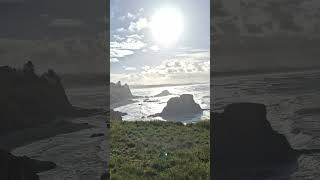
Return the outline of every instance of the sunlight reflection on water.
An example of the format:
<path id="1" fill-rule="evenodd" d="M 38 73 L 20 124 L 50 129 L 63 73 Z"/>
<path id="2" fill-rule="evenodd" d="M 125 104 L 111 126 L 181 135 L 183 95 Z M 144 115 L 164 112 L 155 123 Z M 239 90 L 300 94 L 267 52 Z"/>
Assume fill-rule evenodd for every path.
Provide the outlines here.
<path id="1" fill-rule="evenodd" d="M 153 117 L 151 118 L 147 116 L 157 113 L 160 113 L 166 105 L 167 101 L 172 97 L 176 97 L 182 94 L 193 94 L 195 102 L 199 104 L 201 108 L 205 109 L 202 114 L 190 117 L 179 118 L 178 121 L 182 122 L 187 123 L 195 122 L 201 120 L 210 119 L 210 88 L 209 84 L 198 84 L 196 85 L 170 86 L 147 88 L 135 88 L 131 89 L 133 95 L 142 97 L 135 99 L 137 102 L 116 108 L 115 111 L 125 112 L 129 115 L 124 116 L 122 120 L 129 121 L 133 121 L 140 120 L 144 121 L 157 120 L 165 120 L 160 117 Z M 172 95 L 165 96 L 161 97 L 150 97 L 158 94 L 164 90 L 168 90 Z"/>

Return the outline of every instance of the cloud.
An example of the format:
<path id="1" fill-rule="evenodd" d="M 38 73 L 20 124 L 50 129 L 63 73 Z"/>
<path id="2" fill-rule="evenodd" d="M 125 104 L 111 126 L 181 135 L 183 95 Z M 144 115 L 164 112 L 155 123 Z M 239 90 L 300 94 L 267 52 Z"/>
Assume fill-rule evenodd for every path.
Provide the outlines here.
<path id="1" fill-rule="evenodd" d="M 134 67 L 125 67 L 125 70 L 128 71 L 135 71 L 137 69 Z"/>
<path id="2" fill-rule="evenodd" d="M 124 38 L 119 36 L 120 35 L 114 35 L 113 37 L 119 41 L 114 41 L 110 42 L 110 48 L 111 58 L 122 58 L 126 56 L 133 55 L 134 53 L 134 51 L 139 50 L 147 46 L 148 45 L 141 40 L 139 39 L 143 39 L 141 35 L 134 34 L 132 35 L 128 35 L 126 39 L 124 41 Z"/>
<path id="3" fill-rule="evenodd" d="M 143 39 L 144 35 L 132 34 L 133 35 L 128 35 L 127 38 L 140 39 L 140 40 Z"/>
<path id="4" fill-rule="evenodd" d="M 219 31 L 219 35 L 225 34 L 227 37 L 230 33 L 232 34 L 241 33 L 238 35 L 243 36 L 268 37 L 278 35 L 292 35 L 297 36 L 304 35 L 308 35 L 308 37 L 317 37 L 319 33 L 316 29 L 318 28 L 320 13 L 319 14 L 320 1 L 318 0 L 275 0 L 257 1 L 253 0 L 241 1 L 240 6 L 239 3 L 230 2 L 226 1 L 220 2 L 220 6 L 216 5 L 216 14 L 214 22 L 214 29 Z"/>
<path id="5" fill-rule="evenodd" d="M 116 31 L 119 32 L 125 32 L 127 30 L 125 28 L 121 27 L 122 28 L 117 28 Z"/>
<path id="6" fill-rule="evenodd" d="M 181 58 L 190 59 L 205 60 L 211 59 L 210 58 L 210 52 L 203 50 L 191 50 L 187 53 L 185 53 L 177 54 L 176 56 Z"/>
<path id="7" fill-rule="evenodd" d="M 134 54 L 134 52 L 130 50 L 121 49 L 111 48 L 110 51 L 110 57 L 113 58 L 120 58 L 130 55 Z"/>
<path id="8" fill-rule="evenodd" d="M 119 62 L 118 58 L 110 58 L 110 63 L 115 63 Z"/>
<path id="9" fill-rule="evenodd" d="M 130 22 L 130 24 L 128 30 L 132 32 L 135 32 L 140 31 L 145 28 L 147 28 L 149 23 L 147 19 L 148 18 L 139 18 L 139 20 L 135 22 Z"/>
<path id="10" fill-rule="evenodd" d="M 179 74 L 184 73 L 182 74 L 189 73 L 209 73 L 209 69 L 208 64 L 209 64 L 209 60 L 205 61 L 200 60 L 196 60 L 184 59 L 177 58 L 175 59 L 169 59 L 164 61 L 158 66 L 156 66 L 147 70 L 141 73 L 150 74 L 155 74 L 153 73 L 162 74 L 166 74 L 170 76 L 170 75 L 175 74 Z"/>
<path id="11" fill-rule="evenodd" d="M 119 42 L 117 41 L 110 42 L 110 48 L 113 49 L 111 48 L 121 49 L 134 50 L 138 50 L 146 46 L 146 43 L 143 42 L 137 39 L 131 38 L 127 38 L 126 41 Z"/>
<path id="12" fill-rule="evenodd" d="M 112 31 L 113 35 L 112 37 L 112 41 L 110 42 L 111 54 L 111 58 L 122 58 L 126 56 L 133 55 L 137 50 L 144 49 L 146 50 L 147 45 L 144 41 L 144 35 L 136 32 L 140 31 L 148 26 L 148 22 L 147 18 L 143 18 L 142 15 L 145 9 L 141 8 L 135 12 L 133 13 L 129 12 L 126 14 L 117 18 L 120 20 L 126 21 L 128 20 L 129 25 L 128 29 L 123 28 L 123 27 L 115 29 L 115 31 Z"/>
<path id="13" fill-rule="evenodd" d="M 126 16 L 121 16 L 117 18 L 121 21 L 124 21 L 126 18 Z"/>
<path id="14" fill-rule="evenodd" d="M 113 38 L 116 40 L 121 41 L 125 39 L 126 38 L 119 36 L 121 35 L 113 35 Z"/>
<path id="15" fill-rule="evenodd" d="M 160 50 L 159 46 L 155 45 L 152 46 L 148 48 L 154 51 L 159 51 Z"/>
<path id="16" fill-rule="evenodd" d="M 135 19 L 135 15 L 134 15 L 129 12 L 127 13 L 127 17 L 131 19 Z"/>
<path id="17" fill-rule="evenodd" d="M 181 83 L 193 83 L 197 82 L 200 83 L 209 82 L 210 76 L 210 62 L 209 51 L 204 51 L 200 52 L 192 52 L 183 54 L 170 59 L 164 60 L 158 65 L 154 66 L 144 66 L 140 68 L 143 69 L 139 72 L 137 72 L 122 74 L 111 74 L 112 81 L 121 81 L 132 84 L 165 84 L 172 83 L 176 84 Z M 125 70 L 134 70 L 130 68 Z"/>
<path id="18" fill-rule="evenodd" d="M 150 69 L 152 68 L 149 66 L 144 66 L 141 68 L 145 71 L 149 70 Z"/>
<path id="19" fill-rule="evenodd" d="M 128 12 L 127 14 L 123 15 L 118 17 L 117 19 L 121 21 L 129 20 L 133 20 L 138 18 L 138 17 L 142 16 L 143 11 L 144 13 L 144 8 L 141 8 L 137 10 L 136 9 L 135 13 Z"/>

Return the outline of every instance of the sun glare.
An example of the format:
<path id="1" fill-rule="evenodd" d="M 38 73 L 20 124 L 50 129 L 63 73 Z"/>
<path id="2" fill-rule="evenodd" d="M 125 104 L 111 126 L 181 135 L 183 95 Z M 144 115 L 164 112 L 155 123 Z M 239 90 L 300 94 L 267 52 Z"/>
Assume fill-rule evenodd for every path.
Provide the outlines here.
<path id="1" fill-rule="evenodd" d="M 159 44 L 167 47 L 172 45 L 176 43 L 179 39 L 183 31 L 183 18 L 181 14 L 177 9 L 173 8 L 162 8 L 155 12 L 156 13 L 152 16 L 151 23 L 151 30 L 154 38 Z"/>

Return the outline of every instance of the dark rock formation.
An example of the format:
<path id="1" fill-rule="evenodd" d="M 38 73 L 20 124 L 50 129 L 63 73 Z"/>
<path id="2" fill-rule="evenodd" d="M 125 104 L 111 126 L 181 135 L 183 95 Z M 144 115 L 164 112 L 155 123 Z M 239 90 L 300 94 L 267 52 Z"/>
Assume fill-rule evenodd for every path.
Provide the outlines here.
<path id="1" fill-rule="evenodd" d="M 14 156 L 10 153 L 0 150 L 0 179 L 7 180 L 20 180 L 24 179 L 29 180 L 38 180 L 39 178 L 37 174 L 37 173 L 55 168 L 56 166 L 57 165 L 51 162 L 34 160 L 24 156 L 22 157 L 18 157 Z"/>
<path id="2" fill-rule="evenodd" d="M 110 176 L 109 172 L 105 172 L 107 173 L 102 174 L 100 178 L 100 180 L 108 180 Z"/>
<path id="3" fill-rule="evenodd" d="M 249 173 L 257 173 L 259 168 L 266 167 L 271 167 L 277 165 L 292 163 L 296 163 L 298 153 L 292 148 L 287 140 L 284 136 L 273 130 L 270 124 L 266 118 L 266 108 L 264 104 L 244 103 L 235 103 L 227 106 L 222 114 L 215 113 L 212 118 L 215 123 L 211 123 L 211 131 L 212 129 L 211 141 L 213 148 L 211 152 L 213 155 L 212 163 L 213 161 L 213 173 L 215 179 L 229 179 L 233 177 L 239 176 L 239 174 L 245 174 L 243 168 L 255 169 Z"/>
<path id="4" fill-rule="evenodd" d="M 163 90 L 162 92 L 154 96 L 155 97 L 159 97 L 171 95 L 171 93 L 167 90 Z"/>
<path id="5" fill-rule="evenodd" d="M 113 121 L 122 121 L 122 116 L 127 115 L 127 113 L 120 112 L 118 111 L 114 111 L 112 108 L 110 111 L 110 120 Z"/>
<path id="6" fill-rule="evenodd" d="M 202 112 L 202 110 L 200 106 L 196 103 L 195 102 L 193 98 L 193 95 L 189 94 L 184 94 L 179 97 L 174 97 L 169 99 L 166 106 L 164 108 L 161 113 L 160 113 L 153 115 L 149 116 L 152 117 L 157 116 L 166 117 L 176 117 L 190 115 L 198 114 Z"/>
<path id="7" fill-rule="evenodd" d="M 158 102 L 160 100 L 152 100 L 148 98 L 147 98 L 142 101 L 144 102 Z M 143 104 L 138 104 L 141 105 Z"/>
<path id="8" fill-rule="evenodd" d="M 129 87 L 127 84 L 121 85 L 121 82 L 119 81 L 116 83 L 110 83 L 110 104 L 121 103 L 121 102 L 129 100 L 133 98 L 135 96 L 133 96 Z"/>
<path id="9" fill-rule="evenodd" d="M 23 70 L 24 73 L 35 74 L 35 71 L 33 63 L 30 61 L 28 61 L 25 65 L 24 63 Z"/>
<path id="10" fill-rule="evenodd" d="M 40 76 L 35 73 L 34 67 L 31 60 L 24 65 L 23 70 L 18 70 L 6 66 L 0 67 L 0 80 L 1 84 L 0 95 L 0 134 L 1 134 L 15 130 L 30 127 L 53 120 L 57 117 L 74 116 L 81 116 L 85 114 L 92 113 L 92 111 L 86 112 L 82 109 L 77 109 L 71 105 L 67 97 L 58 75 L 52 70 L 49 71 Z"/>
<path id="11" fill-rule="evenodd" d="M 95 133 L 91 135 L 90 138 L 92 138 L 104 136 L 104 133 Z"/>

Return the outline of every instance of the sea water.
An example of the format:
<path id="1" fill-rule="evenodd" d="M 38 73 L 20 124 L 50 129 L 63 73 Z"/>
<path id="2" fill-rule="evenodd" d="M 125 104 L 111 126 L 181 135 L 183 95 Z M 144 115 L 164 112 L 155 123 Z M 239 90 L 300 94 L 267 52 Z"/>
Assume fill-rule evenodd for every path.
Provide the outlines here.
<path id="1" fill-rule="evenodd" d="M 196 103 L 198 103 L 202 109 L 205 109 L 202 113 L 192 116 L 184 116 L 175 120 L 185 123 L 189 123 L 196 122 L 202 120 L 206 120 L 210 119 L 210 87 L 209 83 L 207 84 L 201 84 L 183 85 L 169 86 L 153 87 L 135 88 L 131 88 L 132 94 L 139 97 L 132 99 L 136 102 L 115 108 L 116 111 L 127 113 L 127 115 L 123 116 L 123 121 L 140 121 L 161 120 L 166 121 L 169 119 L 164 119 L 160 117 L 147 117 L 149 116 L 161 112 L 166 105 L 168 100 L 173 97 L 177 97 L 183 94 L 192 94 Z M 153 97 L 165 90 L 168 90 L 171 94 L 171 95 L 159 97 Z"/>

